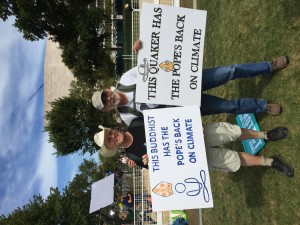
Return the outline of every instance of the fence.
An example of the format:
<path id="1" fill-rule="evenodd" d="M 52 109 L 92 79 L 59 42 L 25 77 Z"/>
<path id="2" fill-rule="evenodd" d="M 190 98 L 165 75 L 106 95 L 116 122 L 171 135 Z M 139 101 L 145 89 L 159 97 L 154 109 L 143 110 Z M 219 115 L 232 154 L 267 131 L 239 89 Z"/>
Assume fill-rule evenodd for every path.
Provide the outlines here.
<path id="1" fill-rule="evenodd" d="M 139 168 L 133 170 L 133 190 L 135 198 L 134 200 L 135 204 L 134 209 L 136 213 L 135 212 L 134 224 L 138 225 L 143 224 L 163 224 L 161 223 L 157 223 L 157 216 L 154 215 L 158 213 L 156 213 L 152 212 L 152 208 L 150 199 L 149 198 L 151 197 L 149 187 L 148 181 L 147 176 L 146 178 L 148 172 L 143 169 Z"/>
<path id="2" fill-rule="evenodd" d="M 180 0 L 131 0 L 130 10 L 132 10 L 132 38 L 133 42 L 139 39 L 140 27 L 140 13 L 142 8 L 142 2 L 145 2 L 157 4 L 175 6 L 179 6 L 180 4 Z M 133 67 L 137 65 L 137 57 L 132 50 L 131 55 L 125 55 L 126 59 L 131 59 L 132 61 L 132 66 L 130 67 Z"/>
<path id="3" fill-rule="evenodd" d="M 134 225 L 151 224 L 169 224 L 170 217 L 168 212 L 152 212 L 151 207 L 147 199 L 149 195 L 150 191 L 148 173 L 140 168 L 138 169 L 134 169 L 132 178 L 133 182 L 133 193 L 135 197 L 134 208 Z M 131 0 L 130 9 L 128 9 L 132 11 L 132 38 L 133 42 L 139 39 L 140 27 L 140 17 L 142 2 L 147 2 L 156 4 L 169 5 L 179 6 L 179 0 Z M 131 55 L 124 55 L 123 58 L 131 60 L 133 67 L 137 65 L 137 58 L 132 49 Z"/>
<path id="4" fill-rule="evenodd" d="M 140 168 L 134 169 L 130 171 L 131 169 L 126 168 L 123 170 L 122 185 L 122 192 L 124 196 L 129 192 L 133 194 L 134 198 L 134 206 L 131 210 L 134 214 L 134 221 L 131 223 L 134 225 L 169 224 L 170 217 L 169 216 L 169 212 L 152 212 L 150 184 L 148 170 Z M 121 211 L 125 212 L 128 208 L 123 205 Z"/>

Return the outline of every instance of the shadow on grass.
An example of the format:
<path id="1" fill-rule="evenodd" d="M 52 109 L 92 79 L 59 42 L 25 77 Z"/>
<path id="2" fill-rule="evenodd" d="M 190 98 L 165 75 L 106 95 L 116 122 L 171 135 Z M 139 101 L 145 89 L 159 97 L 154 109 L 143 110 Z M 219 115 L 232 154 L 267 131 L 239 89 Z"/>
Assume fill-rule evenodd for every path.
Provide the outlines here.
<path id="1" fill-rule="evenodd" d="M 249 208 L 255 208 L 263 206 L 265 202 L 264 195 L 265 197 L 264 190 L 262 184 L 263 175 L 267 170 L 269 168 L 261 167 L 241 167 L 239 171 L 235 173 L 230 174 L 229 179 L 236 183 L 243 183 L 245 192 L 245 199 L 246 203 Z"/>
<path id="2" fill-rule="evenodd" d="M 279 101 L 270 95 L 266 96 L 262 96 L 263 90 L 269 85 L 271 85 L 271 82 L 274 76 L 276 76 L 277 75 L 272 75 L 267 77 L 252 78 L 244 79 L 240 79 L 237 81 L 238 83 L 240 98 L 260 98 L 264 99 L 269 103 L 277 103 L 282 105 L 282 102 L 277 102 Z M 258 123 L 262 121 L 266 117 L 271 116 L 266 113 L 258 113 L 256 114 L 255 115 L 258 122 Z M 257 83 L 256 79 L 259 79 Z M 233 118 L 228 118 L 229 119 L 233 120 L 231 119 Z"/>
<path id="3" fill-rule="evenodd" d="M 288 0 L 284 2 L 283 6 L 285 10 L 285 17 L 291 19 L 294 17 L 299 17 L 300 15 L 300 1 L 298 0 Z"/>
<path id="4" fill-rule="evenodd" d="M 270 85 L 273 75 L 269 76 L 261 76 L 256 78 L 252 78 L 242 79 L 237 80 L 239 89 L 240 97 L 249 98 L 261 98 L 265 99 L 264 95 L 263 97 L 262 94 L 263 89 Z M 271 99 L 266 99 L 269 103 L 270 102 L 273 100 Z M 258 82 L 257 80 L 258 78 Z"/>
<path id="5" fill-rule="evenodd" d="M 255 208 L 260 207 L 264 205 L 266 200 L 264 198 L 265 195 L 262 183 L 262 180 L 265 172 L 267 172 L 269 168 L 257 166 L 258 167 L 241 167 L 239 171 L 235 173 L 230 173 L 229 175 L 229 179 L 233 182 L 238 184 L 236 185 L 241 185 L 242 183 L 244 187 L 245 197 L 245 201 L 248 207 L 251 208 Z M 243 151 L 242 143 L 239 141 L 235 141 L 237 142 L 232 142 L 225 145 L 227 147 L 235 151 Z M 233 119 L 233 116 L 230 116 L 230 120 Z"/>

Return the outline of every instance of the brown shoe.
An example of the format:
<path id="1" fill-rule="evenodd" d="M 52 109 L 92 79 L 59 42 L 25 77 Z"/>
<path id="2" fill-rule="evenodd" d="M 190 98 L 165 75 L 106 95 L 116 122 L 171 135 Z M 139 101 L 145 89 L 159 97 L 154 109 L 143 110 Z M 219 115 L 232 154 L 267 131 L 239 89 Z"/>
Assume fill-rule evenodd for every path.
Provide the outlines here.
<path id="1" fill-rule="evenodd" d="M 267 104 L 265 111 L 267 113 L 271 115 L 272 115 L 276 116 L 281 114 L 282 110 L 281 106 L 278 104 Z"/>
<path id="2" fill-rule="evenodd" d="M 286 56 L 281 56 L 279 57 L 275 60 L 271 62 L 270 61 L 272 69 L 272 73 L 274 73 L 281 69 L 283 69 L 288 66 L 289 62 L 289 58 Z"/>

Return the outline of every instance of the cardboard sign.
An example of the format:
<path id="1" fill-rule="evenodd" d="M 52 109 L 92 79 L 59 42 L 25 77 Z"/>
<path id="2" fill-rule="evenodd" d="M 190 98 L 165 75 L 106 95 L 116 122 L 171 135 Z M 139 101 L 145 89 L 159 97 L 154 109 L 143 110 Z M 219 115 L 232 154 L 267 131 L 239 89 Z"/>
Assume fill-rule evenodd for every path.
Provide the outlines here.
<path id="1" fill-rule="evenodd" d="M 143 46 L 138 55 L 138 71 L 136 97 L 136 102 L 183 106 L 190 105 L 201 105 L 202 66 L 206 20 L 207 11 L 196 10 L 184 8 L 143 3 L 140 24 L 140 36 Z"/>
<path id="2" fill-rule="evenodd" d="M 113 203 L 114 199 L 114 174 L 111 174 L 103 179 L 96 182 L 92 184 L 91 197 L 89 213 L 92 213 L 96 211 Z"/>
<path id="3" fill-rule="evenodd" d="M 147 147 L 147 151 L 149 158 L 149 165 L 150 181 L 152 201 L 152 207 L 154 211 L 174 210 L 179 208 L 183 209 L 202 208 L 206 208 L 213 207 L 213 202 L 210 183 L 209 174 L 204 143 L 200 110 L 198 106 L 181 107 L 160 109 L 144 110 L 144 118 Z"/>
<path id="4" fill-rule="evenodd" d="M 260 129 L 253 113 L 249 114 L 240 114 L 236 116 L 236 120 L 238 125 L 242 128 L 250 129 L 251 130 L 260 131 Z M 242 142 L 244 149 L 244 151 L 252 155 L 255 155 L 259 151 L 265 146 L 265 142 L 264 139 L 249 139 L 247 140 L 243 140 Z"/>

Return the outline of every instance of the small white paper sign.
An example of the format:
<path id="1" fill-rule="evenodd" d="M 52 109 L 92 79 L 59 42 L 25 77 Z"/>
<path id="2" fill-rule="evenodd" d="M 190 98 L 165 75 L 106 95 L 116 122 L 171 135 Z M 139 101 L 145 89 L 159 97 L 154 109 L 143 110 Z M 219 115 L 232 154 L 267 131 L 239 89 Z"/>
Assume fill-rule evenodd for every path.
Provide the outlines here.
<path id="1" fill-rule="evenodd" d="M 204 41 L 206 22 L 206 11 L 145 3 L 143 3 L 140 24 L 140 36 L 143 46 L 138 55 L 138 71 L 136 97 L 136 102 L 183 106 L 188 105 L 201 105 L 202 67 L 203 59 Z"/>
<path id="2" fill-rule="evenodd" d="M 152 207 L 154 211 L 161 211 L 178 209 L 208 208 L 213 206 L 213 201 L 210 182 L 203 136 L 202 124 L 199 106 L 188 106 L 184 107 L 168 108 L 161 109 L 143 110 L 147 147 L 147 151 L 149 158 L 149 163 L 150 181 L 152 201 Z"/>
<path id="3" fill-rule="evenodd" d="M 96 211 L 113 203 L 114 199 L 114 174 L 111 174 L 103 179 L 96 182 L 92 184 L 91 197 L 89 213 L 92 213 Z"/>

